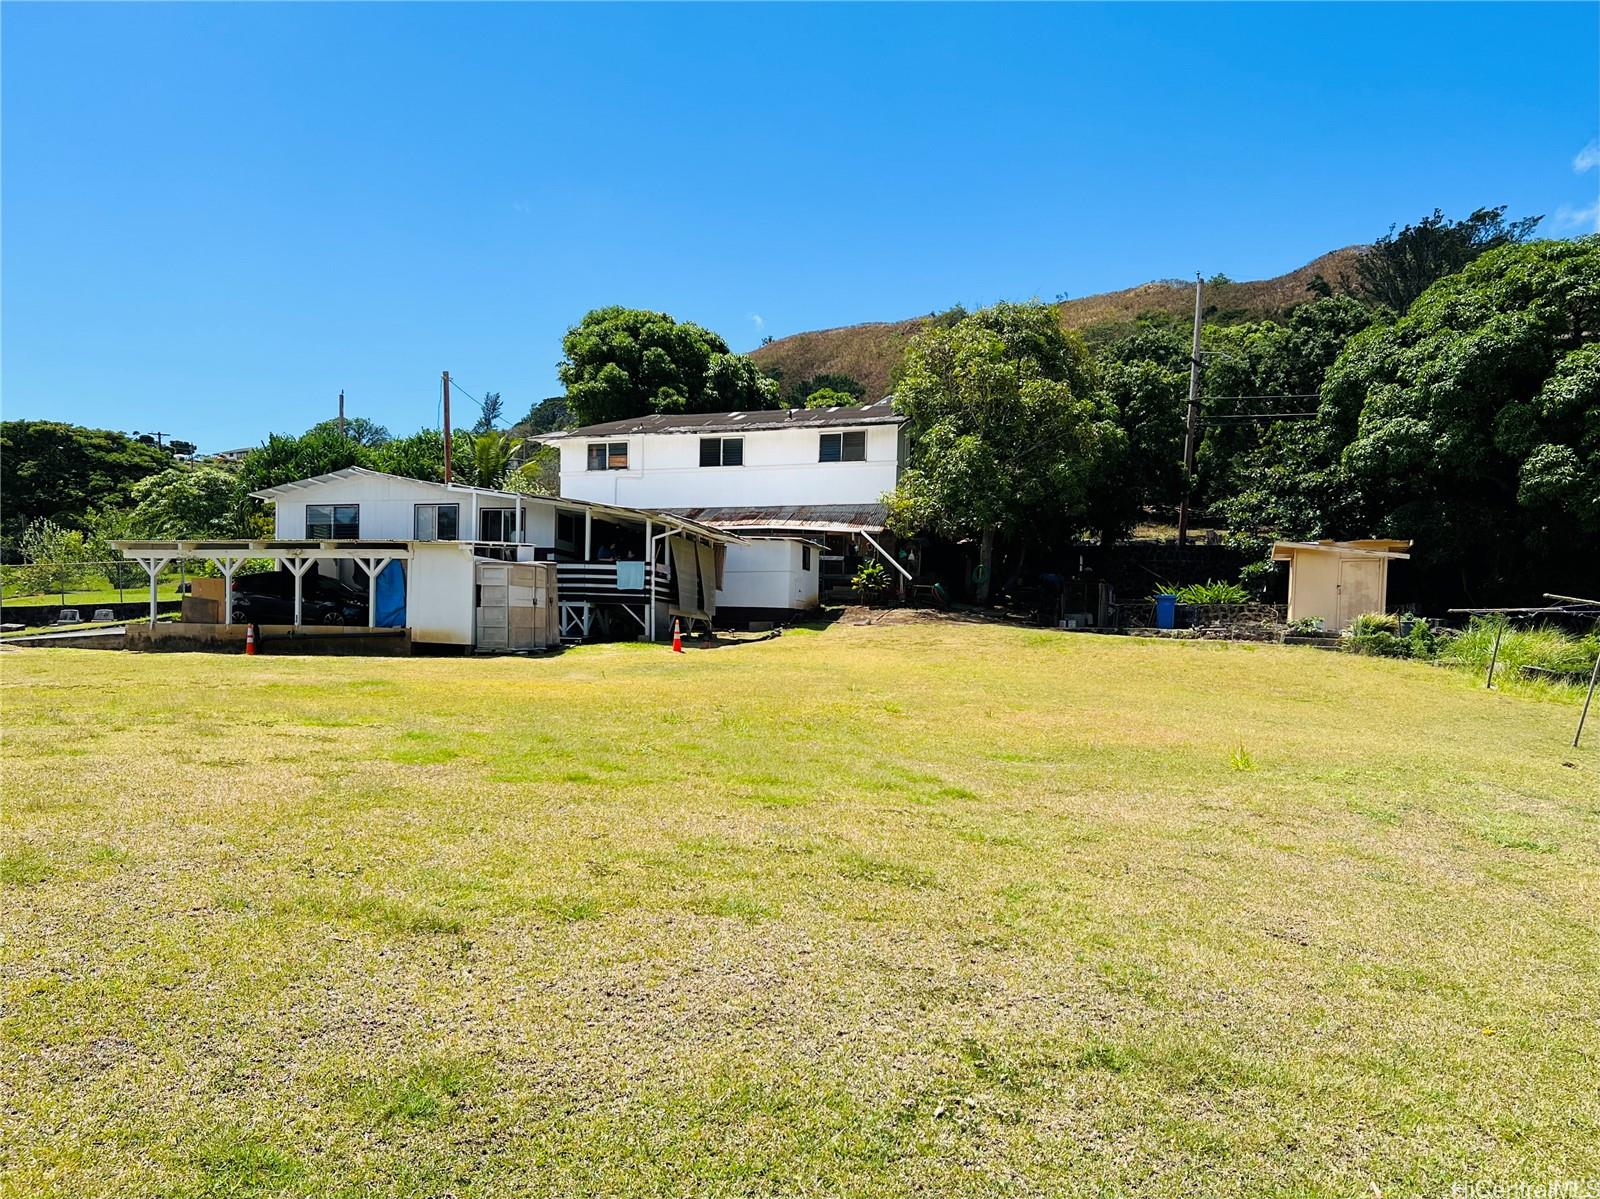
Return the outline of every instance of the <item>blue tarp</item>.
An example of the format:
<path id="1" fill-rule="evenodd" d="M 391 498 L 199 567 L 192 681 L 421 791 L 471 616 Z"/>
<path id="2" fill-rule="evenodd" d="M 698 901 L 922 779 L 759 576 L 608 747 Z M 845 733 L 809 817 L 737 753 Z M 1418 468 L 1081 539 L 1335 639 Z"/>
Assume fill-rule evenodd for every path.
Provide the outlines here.
<path id="1" fill-rule="evenodd" d="M 373 627 L 404 627 L 406 623 L 406 592 L 404 569 L 399 561 L 391 561 L 378 575 L 376 593 L 376 611 L 372 620 Z"/>

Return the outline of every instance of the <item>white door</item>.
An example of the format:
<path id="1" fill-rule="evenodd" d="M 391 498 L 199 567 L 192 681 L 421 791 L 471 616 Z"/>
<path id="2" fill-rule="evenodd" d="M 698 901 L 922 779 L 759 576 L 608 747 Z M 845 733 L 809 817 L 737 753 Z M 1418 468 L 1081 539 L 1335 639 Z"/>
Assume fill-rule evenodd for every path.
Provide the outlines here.
<path id="1" fill-rule="evenodd" d="M 1382 585 L 1383 561 L 1378 559 L 1341 559 L 1339 564 L 1338 585 L 1338 629 L 1344 629 L 1356 615 L 1383 610 Z"/>

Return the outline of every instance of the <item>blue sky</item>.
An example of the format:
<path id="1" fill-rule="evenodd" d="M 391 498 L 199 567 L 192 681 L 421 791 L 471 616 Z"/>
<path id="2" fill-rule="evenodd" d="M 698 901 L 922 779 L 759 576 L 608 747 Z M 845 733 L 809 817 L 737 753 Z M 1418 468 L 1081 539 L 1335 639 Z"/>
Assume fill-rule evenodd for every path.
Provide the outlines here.
<path id="1" fill-rule="evenodd" d="M 556 391 L 561 333 L 593 305 L 656 307 L 718 330 L 740 351 L 791 332 L 1013 298 L 1082 295 L 1199 271 L 1266 277 L 1441 207 L 1456 216 L 1484 203 L 1547 216 L 1545 232 L 1567 236 L 1594 228 L 1600 160 L 1600 6 L 971 6 L 5 5 L 3 9 L 3 265 L 3 414 L 172 433 L 219 450 L 332 416 L 341 387 L 351 410 L 404 433 L 435 422 L 441 369 L 474 395 L 499 389 L 512 416 Z"/>

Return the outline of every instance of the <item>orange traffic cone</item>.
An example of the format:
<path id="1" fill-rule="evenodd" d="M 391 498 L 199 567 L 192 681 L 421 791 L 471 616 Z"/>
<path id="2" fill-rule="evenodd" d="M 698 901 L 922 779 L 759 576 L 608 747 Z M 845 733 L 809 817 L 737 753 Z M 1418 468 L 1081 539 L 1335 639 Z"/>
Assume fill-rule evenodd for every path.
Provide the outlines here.
<path id="1" fill-rule="evenodd" d="M 679 653 L 683 653 L 682 641 L 679 620 L 675 617 L 673 627 L 672 652 Z"/>
<path id="2" fill-rule="evenodd" d="M 245 654 L 249 656 L 253 656 L 257 653 L 256 644 L 255 625 L 252 623 L 247 626 L 247 633 L 245 641 Z"/>

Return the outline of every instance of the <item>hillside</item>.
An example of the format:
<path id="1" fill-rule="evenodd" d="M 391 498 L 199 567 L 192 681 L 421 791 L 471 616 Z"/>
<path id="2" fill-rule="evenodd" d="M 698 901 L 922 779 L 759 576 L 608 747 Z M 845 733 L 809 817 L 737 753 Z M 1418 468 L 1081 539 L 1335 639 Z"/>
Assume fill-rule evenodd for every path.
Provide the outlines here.
<path id="1" fill-rule="evenodd" d="M 867 385 L 869 398 L 886 394 L 909 339 L 929 323 L 929 316 L 891 322 L 873 322 L 797 334 L 777 340 L 754 351 L 752 357 L 763 368 L 790 382 L 829 372 L 850 375 Z M 1331 281 L 1351 272 L 1361 247 L 1352 246 L 1327 253 L 1294 270 L 1270 279 L 1208 285 L 1205 294 L 1208 319 L 1226 321 L 1250 320 L 1281 316 L 1288 308 L 1309 298 L 1307 284 L 1319 272 Z M 1193 284 L 1183 280 L 1160 280 L 1117 291 L 1067 300 L 1056 304 L 1065 327 L 1083 331 L 1092 338 L 1109 336 L 1151 311 L 1186 317 L 1192 312 Z"/>

